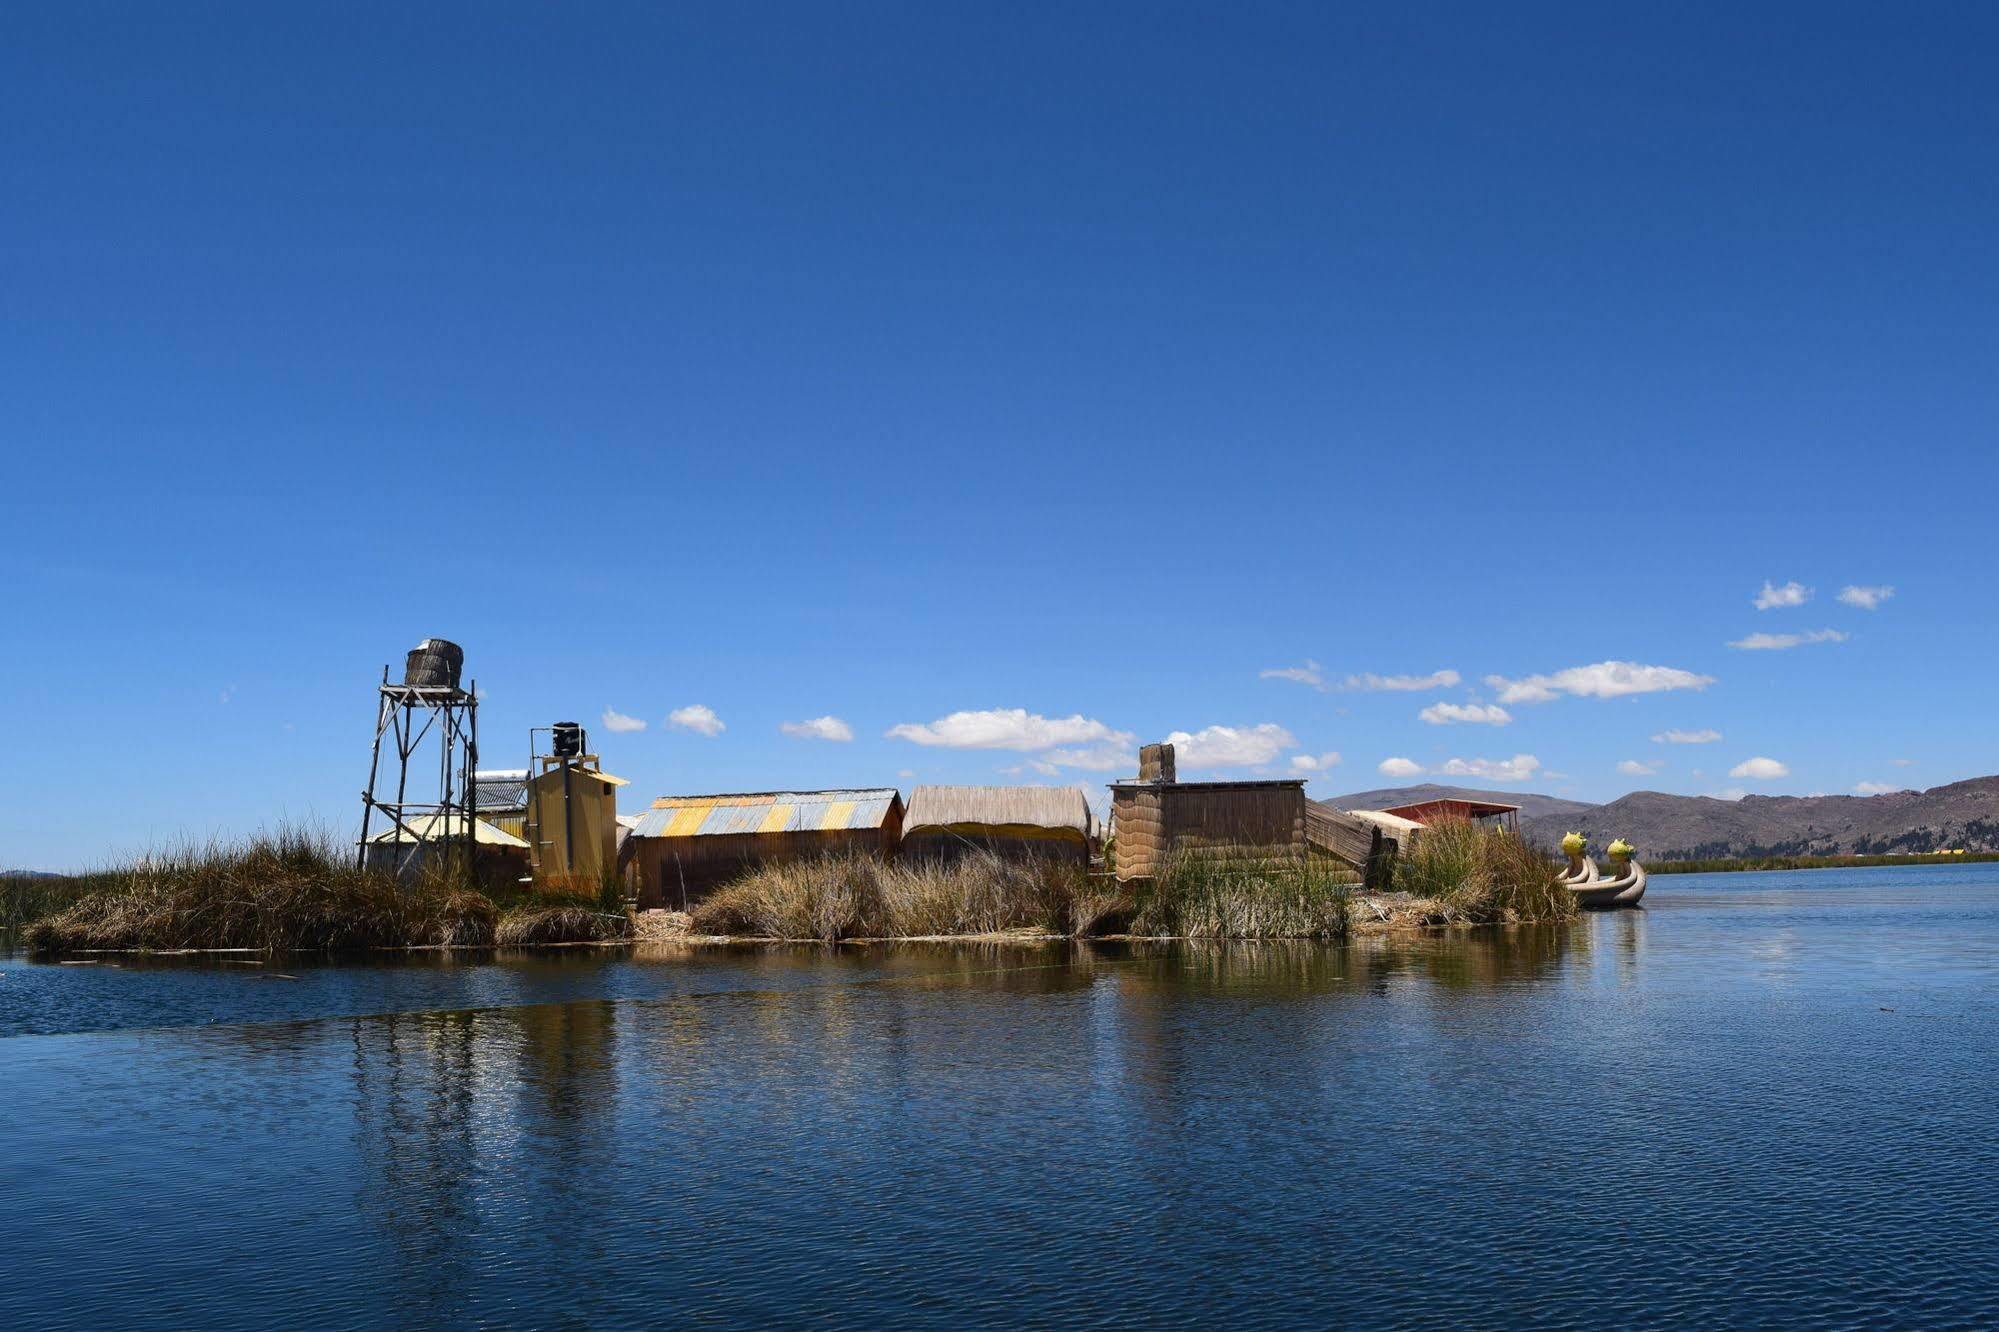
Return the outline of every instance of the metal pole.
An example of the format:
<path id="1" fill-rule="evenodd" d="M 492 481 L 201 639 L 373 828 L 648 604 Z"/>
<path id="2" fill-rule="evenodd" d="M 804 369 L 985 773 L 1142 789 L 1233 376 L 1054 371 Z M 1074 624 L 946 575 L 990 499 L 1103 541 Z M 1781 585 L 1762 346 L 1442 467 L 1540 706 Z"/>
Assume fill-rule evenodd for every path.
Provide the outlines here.
<path id="1" fill-rule="evenodd" d="M 357 870 L 365 868 L 371 815 L 374 805 L 379 763 L 380 743 L 384 728 L 384 711 L 385 695 L 378 692 L 377 719 L 371 751 L 371 762 L 368 782 L 364 792 L 364 811 L 357 857 Z M 384 664 L 382 685 L 387 685 L 388 667 Z"/>
<path id="2" fill-rule="evenodd" d="M 476 832 L 474 822 L 476 815 L 477 726 L 476 718 L 478 698 L 475 678 L 471 683 L 467 704 L 468 735 L 465 753 L 464 786 L 466 861 L 468 877 L 472 871 L 476 849 Z"/>
<path id="3" fill-rule="evenodd" d="M 400 760 L 395 815 L 399 830 L 404 824 L 408 762 L 413 746 L 407 741 L 411 728 L 408 695 L 403 695 L 392 705 L 399 709 L 392 718 L 396 731 L 397 747 Z M 399 832 L 392 864 L 393 871 L 400 883 L 405 857 L 404 843 Z"/>
<path id="4" fill-rule="evenodd" d="M 562 761 L 565 838 L 565 869 L 572 876 L 574 872 L 574 859 L 573 802 L 571 794 L 571 760 L 566 758 Z"/>

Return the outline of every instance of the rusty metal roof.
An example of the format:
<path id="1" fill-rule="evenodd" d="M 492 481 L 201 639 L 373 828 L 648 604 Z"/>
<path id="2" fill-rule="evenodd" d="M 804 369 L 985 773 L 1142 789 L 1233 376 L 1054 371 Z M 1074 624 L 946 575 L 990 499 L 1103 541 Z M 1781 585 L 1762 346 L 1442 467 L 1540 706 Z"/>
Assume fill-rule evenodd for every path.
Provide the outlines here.
<path id="1" fill-rule="evenodd" d="M 1382 812 L 1395 815 L 1421 823 L 1428 823 L 1438 817 L 1457 817 L 1473 819 L 1499 814 L 1517 812 L 1521 806 L 1506 803 L 1455 797 L 1442 797 L 1408 804 L 1386 807 Z"/>
<path id="2" fill-rule="evenodd" d="M 881 827 L 900 796 L 894 787 L 846 790 L 746 793 L 661 797 L 640 817 L 632 835 L 640 837 L 682 837 L 854 830 Z"/>

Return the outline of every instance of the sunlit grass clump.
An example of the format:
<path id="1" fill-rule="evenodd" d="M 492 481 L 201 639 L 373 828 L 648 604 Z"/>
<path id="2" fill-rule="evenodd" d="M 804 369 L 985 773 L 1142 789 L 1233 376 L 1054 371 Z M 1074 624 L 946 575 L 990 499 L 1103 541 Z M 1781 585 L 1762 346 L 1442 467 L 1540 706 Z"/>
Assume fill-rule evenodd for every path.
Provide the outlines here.
<path id="1" fill-rule="evenodd" d="M 580 905 L 520 905 L 509 910 L 499 919 L 494 941 L 503 946 L 526 946 L 565 943 L 604 942 L 631 938 L 634 924 L 628 915 Z"/>
<path id="2" fill-rule="evenodd" d="M 1088 900 L 1081 874 L 1071 868 L 1009 858 L 981 851 L 947 861 L 919 859 L 891 862 L 865 856 L 833 856 L 762 865 L 722 888 L 693 909 L 693 926 L 698 933 L 779 939 L 819 940 L 908 938 L 938 935 L 979 935 L 1024 930 L 1066 935 L 1075 931 L 1077 905 Z"/>
<path id="3" fill-rule="evenodd" d="M 1550 922 L 1571 919 L 1578 913 L 1573 893 L 1559 881 L 1556 861 L 1509 831 L 1462 820 L 1442 820 L 1425 828 L 1395 861 L 1394 888 L 1436 903 L 1445 918 L 1462 923 Z"/>
<path id="4" fill-rule="evenodd" d="M 1346 871 L 1312 865 L 1242 865 L 1226 868 L 1190 859 L 1145 885 L 1121 885 L 1071 867 L 980 852 L 945 862 L 846 856 L 794 861 L 756 868 L 693 908 L 696 933 L 777 939 L 844 940 L 984 935 L 1023 931 L 1070 937 L 1128 933 L 1195 938 L 1340 938 L 1347 932 L 1347 900 L 1356 876 Z"/>
<path id="5" fill-rule="evenodd" d="M 23 938 L 32 953 L 58 953 L 91 950 L 249 949 L 275 951 L 317 951 L 359 948 L 491 944 L 499 912 L 489 898 L 443 876 L 425 876 L 404 888 L 386 875 L 356 869 L 350 853 L 319 832 L 282 828 L 239 845 L 189 844 L 143 858 L 130 866 L 88 876 L 89 889 L 70 905 L 27 926 Z"/>
<path id="6" fill-rule="evenodd" d="M 1169 860 L 1164 872 L 1141 890 L 1130 933 L 1146 935 L 1211 939 L 1342 939 L 1350 932 L 1352 894 L 1360 879 L 1354 872 L 1330 862 L 1237 862 L 1185 856 Z"/>

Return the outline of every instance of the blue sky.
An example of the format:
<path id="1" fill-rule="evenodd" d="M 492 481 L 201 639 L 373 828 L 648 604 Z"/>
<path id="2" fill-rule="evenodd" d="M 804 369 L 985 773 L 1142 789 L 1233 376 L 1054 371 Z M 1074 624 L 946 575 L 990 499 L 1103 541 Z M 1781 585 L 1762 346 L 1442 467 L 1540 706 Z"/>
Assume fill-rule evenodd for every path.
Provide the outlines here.
<path id="1" fill-rule="evenodd" d="M 1938 783 L 1999 770 L 1989 681 L 1999 597 L 1989 558 L 1999 346 L 1996 16 L 1981 6 L 1219 5 L 1215 6 L 67 5 L 11 12 L 0 58 L 6 319 L 0 321 L 0 541 L 11 575 L 0 696 L 22 780 L 0 804 L 0 864 L 70 867 L 177 835 L 235 834 L 281 818 L 355 822 L 379 668 L 426 634 L 463 642 L 482 690 L 485 762 L 524 764 L 528 726 L 579 717 L 636 798 L 670 792 L 940 781 L 1107 781 L 1139 742 L 1184 731 L 1211 776 L 1303 772 L 1321 795 L 1425 777 L 1608 798 L 1633 788 L 1790 793 Z M 697 704 L 723 723 L 712 736 L 667 719 Z M 1766 582 L 1809 599 L 1757 609 Z M 1425 690 L 1363 686 L 1448 672 Z M 1893 588 L 1867 610 L 1843 588 Z"/>

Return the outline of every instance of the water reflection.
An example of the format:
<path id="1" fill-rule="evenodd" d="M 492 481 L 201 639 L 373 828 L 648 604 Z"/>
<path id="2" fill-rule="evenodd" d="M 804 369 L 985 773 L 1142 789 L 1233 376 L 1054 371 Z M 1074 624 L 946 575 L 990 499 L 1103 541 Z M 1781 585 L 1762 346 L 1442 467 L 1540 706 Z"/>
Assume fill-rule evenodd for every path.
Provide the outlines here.
<path id="1" fill-rule="evenodd" d="M 293 1012 L 294 1020 L 4 1041 L 13 1150 L 0 1155 L 0 1234 L 21 1322 L 291 1323 L 928 1322 L 932 1324 L 1224 1322 L 1252 1298 L 1303 1323 L 1548 1322 L 1968 1321 L 1999 1282 L 1990 1247 L 1998 1016 L 1999 891 L 1925 912 L 1898 897 L 1843 916 L 1796 892 L 1744 913 L 1703 906 L 1591 917 L 1573 927 L 1362 939 L 1349 946 L 1136 943 L 626 950 L 379 968 L 298 969 L 299 982 L 252 981 L 233 968 L 9 971 L 0 1000 L 33 983 L 107 1008 L 178 986 L 191 1014 Z M 65 1297 L 77 1252 L 92 1254 L 91 1300 Z M 361 1008 L 374 1016 L 312 1017 L 313 1004 Z"/>

